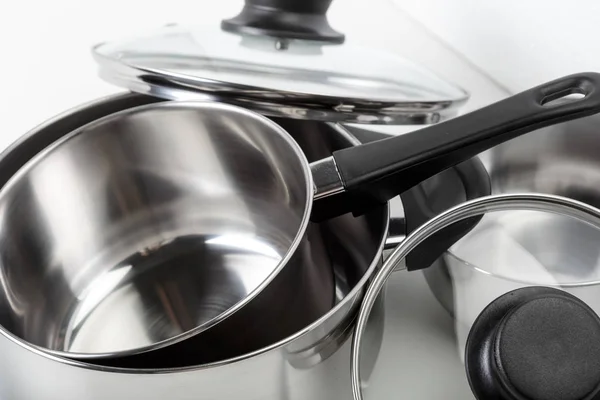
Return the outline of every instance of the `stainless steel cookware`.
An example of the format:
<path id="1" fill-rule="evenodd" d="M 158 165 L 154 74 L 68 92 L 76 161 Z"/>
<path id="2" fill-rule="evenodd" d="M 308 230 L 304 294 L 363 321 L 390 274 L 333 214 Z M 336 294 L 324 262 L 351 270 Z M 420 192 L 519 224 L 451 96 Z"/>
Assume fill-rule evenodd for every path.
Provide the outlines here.
<path id="1" fill-rule="evenodd" d="M 491 192 L 495 194 L 529 192 L 553 194 L 575 199 L 596 207 L 600 207 L 600 191 L 597 178 L 600 168 L 597 155 L 600 150 L 597 128 L 597 115 L 544 128 L 496 146 L 480 155 L 490 178 Z M 540 260 L 557 274 L 566 267 L 570 276 L 577 272 L 582 279 L 592 277 L 595 272 L 583 260 L 596 259 L 598 233 L 572 221 L 550 216 L 517 224 L 512 219 L 509 225 L 496 213 L 488 216 L 489 222 L 469 234 L 423 272 L 432 291 L 441 304 L 453 315 L 459 292 L 455 272 L 462 271 L 472 268 L 490 269 L 492 260 L 496 260 L 494 269 L 502 269 L 507 256 L 490 259 L 486 256 L 487 252 L 477 251 L 482 241 L 490 242 L 492 236 L 496 237 L 494 254 L 517 254 L 517 248 L 522 262 L 530 262 L 535 259 Z M 579 259 L 570 258 L 568 263 L 560 255 L 560 249 L 578 249 Z M 480 274 L 473 274 L 479 278 L 479 284 L 471 280 L 471 284 L 493 288 L 493 282 Z"/>
<path id="2" fill-rule="evenodd" d="M 26 318 L 9 305 L 5 322 L 10 330 L 53 352 L 79 359 L 100 358 L 105 365 L 163 367 L 196 364 L 245 354 L 282 339 L 323 315 L 335 304 L 332 269 L 319 267 L 329 256 L 304 216 L 302 200 L 308 185 L 288 193 L 289 174 L 270 168 L 285 163 L 284 155 L 277 152 L 278 145 L 267 150 L 233 135 L 224 163 L 234 163 L 242 153 L 251 158 L 263 151 L 272 152 L 273 160 L 248 168 L 217 172 L 206 170 L 203 178 L 196 177 L 197 167 L 223 155 L 190 134 L 192 122 L 178 121 L 180 135 L 157 136 L 160 126 L 146 127 L 136 120 L 137 137 L 113 133 L 102 140 L 50 158 L 54 160 L 23 178 L 28 181 L 14 191 L 30 199 L 7 224 L 13 226 L 25 208 L 39 210 L 26 216 L 31 224 L 43 213 L 44 224 L 38 224 L 29 238 L 14 236 L 11 264 L 22 255 L 24 242 L 35 247 L 29 267 L 21 269 L 12 281 L 26 279 L 45 289 L 39 294 L 25 284 L 17 288 L 18 297 L 26 297 Z M 170 100 L 211 100 L 238 105 L 280 119 L 285 129 L 288 119 L 300 120 L 294 126 L 322 121 L 349 121 L 361 123 L 431 123 L 453 116 L 468 97 L 467 92 L 400 58 L 370 51 L 368 59 L 380 59 L 370 69 L 347 61 L 356 58 L 357 49 L 290 34 L 288 12 L 297 12 L 296 5 L 272 1 L 267 23 L 279 18 L 277 37 L 256 29 L 234 29 L 225 21 L 184 27 L 173 23 L 147 36 L 93 47 L 102 78 L 135 91 Z M 228 174 L 257 183 L 256 193 L 250 193 L 226 215 L 218 211 L 247 189 L 230 184 Z M 311 1 L 301 6 L 302 15 L 315 14 L 321 28 L 327 25 L 325 15 L 330 2 Z M 269 211 L 278 228 L 260 232 L 253 219 L 261 207 Z M 38 188 L 39 174 L 62 175 L 65 191 L 55 191 L 50 183 Z M 195 265 L 209 259 L 221 267 L 201 279 Z M 212 206 L 193 199 L 199 190 L 211 190 Z M 202 350 L 184 340 L 204 330 Z M 290 203 L 282 208 L 271 207 L 269 195 Z M 40 190 L 57 205 L 51 211 L 39 195 Z M 211 238 L 198 238 L 212 230 L 210 223 L 222 225 Z M 261 11 L 261 4 L 249 0 L 246 10 Z M 176 342 L 178 358 L 162 348 Z M 273 270 L 274 264 L 291 266 L 282 273 Z M 246 335 L 226 338 L 243 327 Z M 207 327 L 218 324 L 228 335 Z M 132 332 L 122 334 L 121 324 L 127 324 Z M 254 264 L 252 274 L 240 265 Z M 292 265 L 313 264 L 297 271 Z M 275 180 L 262 182 L 264 172 Z M 50 297 L 52 306 L 39 307 Z M 112 325 L 102 319 L 110 313 Z M 69 166 L 81 162 L 83 167 L 73 169 Z M 301 30 L 305 19 L 295 26 Z M 199 188 L 192 180 L 202 181 Z"/>
<path id="3" fill-rule="evenodd" d="M 493 145 L 538 128 L 600 111 L 599 75 L 589 73 L 566 77 L 540 86 L 467 115 L 402 136 L 335 151 L 333 155 L 309 164 L 297 143 L 282 127 L 265 117 L 235 106 L 209 102 L 167 102 L 147 105 L 117 112 L 81 127 L 49 146 L 18 172 L 0 192 L 0 203 L 7 216 L 0 219 L 6 236 L 1 253 L 4 274 L 10 278 L 3 287 L 5 323 L 18 337 L 76 359 L 105 358 L 110 365 L 152 365 L 149 360 L 158 360 L 163 368 L 171 358 L 177 365 L 208 362 L 256 350 L 293 334 L 326 313 L 333 306 L 334 294 L 331 271 L 321 267 L 327 254 L 319 241 L 309 241 L 309 217 L 317 222 L 353 211 L 358 214 L 375 207 L 429 177 L 470 158 Z M 585 97 L 565 104 L 553 104 L 552 100 L 580 91 Z M 61 191 L 57 191 L 53 177 L 60 177 Z M 153 354 L 170 345 L 163 353 Z"/>
<path id="4" fill-rule="evenodd" d="M 134 108 L 110 115 L 116 123 L 97 121 L 51 144 L 22 169 L 3 188 L 7 217 L 2 224 L 5 232 L 2 259 L 4 281 L 2 325 L 17 336 L 60 355 L 76 358 L 111 358 L 110 364 L 121 366 L 166 367 L 202 364 L 249 353 L 274 343 L 305 328 L 335 307 L 336 297 L 332 263 L 319 227 L 309 223 L 306 214 L 309 184 L 297 185 L 293 167 L 279 144 L 259 139 L 264 132 L 250 121 L 267 122 L 239 109 L 217 104 L 185 105 L 162 103 L 157 113 L 143 113 Z M 125 357 L 133 352 L 147 352 L 184 339 L 212 327 L 204 336 L 202 346 L 182 343 L 178 348 L 133 359 Z M 300 146 L 286 135 L 282 138 L 304 159 Z M 261 154 L 267 154 L 268 162 L 260 162 Z"/>
<path id="5" fill-rule="evenodd" d="M 332 0 L 246 0 L 238 17 L 198 21 L 188 24 L 172 24 L 130 37 L 99 43 L 91 49 L 102 79 L 129 90 L 170 100 L 211 100 L 237 105 L 268 116 L 328 122 L 349 122 L 361 124 L 416 125 L 429 124 L 453 117 L 469 97 L 467 92 L 412 61 L 357 40 L 361 32 L 355 32 L 352 40 L 336 42 L 321 39 L 322 29 L 331 32 L 326 15 Z M 372 22 L 381 17 L 374 12 Z"/>
<path id="6" fill-rule="evenodd" d="M 272 399 L 305 399 L 322 398 L 343 400 L 351 396 L 347 368 L 349 360 L 349 335 L 366 283 L 380 263 L 388 221 L 388 206 L 382 205 L 361 216 L 344 215 L 318 224 L 311 222 L 308 237 L 309 242 L 322 241 L 328 252 L 327 264 L 320 267 L 333 271 L 335 292 L 332 308 L 317 320 L 278 342 L 253 352 L 211 364 L 174 368 L 119 368 L 74 361 L 63 357 L 19 338 L 18 333 L 11 330 L 4 313 L 0 334 L 0 398 L 5 399 L 77 400 L 94 399 L 204 399 L 227 398 Z M 0 182 L 2 186 L 31 159 L 53 143 L 81 126 L 116 112 L 160 101 L 152 97 L 134 94 L 124 94 L 95 101 L 65 113 L 35 129 L 5 151 L 0 157 Z M 335 150 L 358 144 L 355 138 L 336 126 L 325 123 L 282 119 L 278 121 L 297 141 L 309 161 L 319 160 Z M 369 350 L 365 352 L 363 376 L 367 378 L 377 356 L 383 328 L 383 306 L 381 298 L 369 324 Z M 166 364 L 175 362 L 167 355 Z M 126 335 L 128 330 L 122 329 L 121 334 Z"/>
<path id="7" fill-rule="evenodd" d="M 449 342 L 458 341 L 458 355 L 464 361 L 445 365 L 461 369 L 477 399 L 504 399 L 595 398 L 600 386 L 600 374 L 597 367 L 600 360 L 600 301 L 597 277 L 578 275 L 577 266 L 585 266 L 597 270 L 597 259 L 581 258 L 577 247 L 561 246 L 553 254 L 562 254 L 561 260 L 576 267 L 569 278 L 566 265 L 563 274 L 556 274 L 550 269 L 544 269 L 542 264 L 526 262 L 521 258 L 495 252 L 497 237 L 488 237 L 477 244 L 488 251 L 488 258 L 492 264 L 499 258 L 511 263 L 511 269 L 496 270 L 462 264 L 455 272 L 454 279 L 460 279 L 461 268 L 464 276 L 480 275 L 496 281 L 496 286 L 480 285 L 475 281 L 462 287 L 460 300 L 457 304 L 455 332 L 437 332 Z M 452 208 L 428 221 L 412 233 L 395 249 L 375 276 L 365 295 L 359 314 L 352 344 L 352 382 L 354 399 L 363 399 L 359 369 L 364 330 L 371 307 L 378 294 L 393 271 L 411 251 L 428 237 L 459 221 L 484 215 L 476 230 L 488 222 L 503 219 L 516 225 L 530 221 L 533 215 L 537 221 L 549 217 L 562 219 L 600 233 L 600 212 L 597 208 L 569 198 L 545 194 L 499 194 L 476 199 Z M 427 341 L 437 336 L 433 333 L 423 338 L 425 349 Z M 414 365 L 399 365 L 398 370 L 405 368 L 419 368 Z M 403 387 L 401 377 L 398 385 L 399 391 Z M 436 328 L 447 326 L 443 323 Z"/>
<path id="8" fill-rule="evenodd" d="M 236 109 L 232 116 L 227 106 L 216 103 L 197 106 L 165 103 L 151 106 L 152 114 L 131 109 L 111 115 L 111 121 L 99 120 L 47 147 L 4 186 L 0 201 L 7 214 L 1 223 L 3 232 L 2 267 L 5 278 L 3 325 L 29 342 L 76 358 L 125 356 L 133 352 L 145 352 L 185 338 L 217 325 L 221 331 L 205 337 L 205 346 L 180 352 L 202 364 L 255 350 L 297 332 L 331 310 L 335 300 L 332 270 L 322 240 L 300 241 L 308 225 L 306 192 L 312 190 L 299 169 L 287 162 L 287 153 L 280 148 L 290 145 L 300 158 L 305 156 L 292 137 L 270 143 L 261 139 L 265 121 Z M 173 366 L 161 360 L 161 366 Z M 177 357 L 178 364 L 188 364 Z"/>

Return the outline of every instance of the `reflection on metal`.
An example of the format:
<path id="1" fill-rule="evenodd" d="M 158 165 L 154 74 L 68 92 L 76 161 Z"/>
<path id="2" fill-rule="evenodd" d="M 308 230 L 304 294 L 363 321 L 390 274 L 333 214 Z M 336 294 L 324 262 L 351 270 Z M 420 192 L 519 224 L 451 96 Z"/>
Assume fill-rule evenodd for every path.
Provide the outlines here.
<path id="1" fill-rule="evenodd" d="M 600 210 L 584 203 L 564 197 L 544 194 L 504 194 L 487 196 L 465 202 L 446 211 L 427 221 L 407 237 L 390 255 L 382 267 L 376 274 L 366 293 L 358 315 L 355 333 L 352 341 L 351 362 L 351 375 L 353 395 L 355 400 L 363 400 L 363 396 L 361 384 L 361 351 L 362 343 L 369 316 L 378 296 L 388 279 L 401 261 L 415 248 L 430 236 L 455 223 L 466 219 L 484 214 L 502 211 L 537 211 L 560 214 L 591 225 L 600 230 Z"/>
<path id="2" fill-rule="evenodd" d="M 317 199 L 339 193 L 344 191 L 344 186 L 336 166 L 335 159 L 331 156 L 315 162 L 311 164 L 311 170 L 314 184 L 316 188 L 314 199 Z"/>

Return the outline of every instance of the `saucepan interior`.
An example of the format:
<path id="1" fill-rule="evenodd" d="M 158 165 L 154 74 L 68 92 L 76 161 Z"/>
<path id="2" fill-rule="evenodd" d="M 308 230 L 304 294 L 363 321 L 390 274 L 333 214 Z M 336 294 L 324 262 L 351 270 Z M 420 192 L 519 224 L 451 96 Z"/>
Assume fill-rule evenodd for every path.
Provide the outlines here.
<path id="1" fill-rule="evenodd" d="M 170 329 L 185 329 L 176 313 L 182 312 L 189 317 L 184 301 L 212 294 L 208 282 L 193 282 L 194 269 L 207 255 L 218 256 L 203 243 L 190 235 L 160 242 L 161 246 L 138 249 L 146 233 L 178 232 L 193 225 L 203 215 L 200 207 L 179 208 L 173 205 L 174 194 L 192 194 L 180 175 L 172 182 L 165 178 L 163 169 L 137 168 L 119 175 L 114 167 L 102 170 L 98 155 L 92 151 L 87 158 L 71 153 L 65 161 L 85 161 L 74 170 L 59 162 L 54 164 L 63 174 L 50 174 L 50 181 L 31 180 L 19 187 L 19 201 L 10 203 L 27 224 L 17 226 L 17 216 L 5 214 L 3 229 L 20 233 L 9 241 L 7 257 L 17 257 L 20 268 L 8 268 L 12 263 L 2 262 L 3 291 L 0 304 L 2 310 L 0 324 L 11 334 L 59 355 L 83 345 L 106 346 L 139 344 L 155 326 L 168 333 Z M 377 262 L 386 235 L 387 207 L 382 206 L 360 217 L 345 215 L 319 224 L 311 223 L 307 232 L 312 254 L 320 254 L 314 248 L 328 248 L 320 266 L 335 276 L 335 296 L 323 328 L 324 334 L 351 316 L 361 284 Z M 36 131 L 5 152 L 2 173 L 5 181 L 33 156 L 79 126 L 117 111 L 157 101 L 151 97 L 129 94 L 99 102 L 72 115 L 63 116 Z M 310 161 L 323 158 L 333 150 L 353 145 L 351 136 L 329 124 L 297 120 L 277 119 L 278 123 L 286 129 L 300 146 Z M 235 271 L 236 260 L 245 257 L 259 264 L 273 254 L 255 256 L 242 247 L 225 266 Z M 100 141 L 87 150 L 111 149 L 107 154 L 123 155 L 123 150 L 136 141 L 117 146 L 113 153 L 110 140 Z M 143 147 L 121 160 L 122 165 L 131 165 L 145 153 Z M 237 275 L 214 276 L 227 284 L 236 279 L 242 294 L 245 287 Z M 81 194 L 81 188 L 75 187 L 76 179 L 96 178 L 82 183 L 96 192 Z M 134 264 L 136 257 L 127 256 L 132 251 L 139 261 L 150 255 L 159 263 Z M 185 160 L 160 158 L 167 165 L 185 166 Z M 109 228 L 123 236 L 111 238 L 108 232 L 93 230 L 100 227 Z M 60 245 L 55 234 L 63 232 L 71 240 Z M 78 270 L 76 261 L 89 258 L 85 268 Z M 179 216 L 178 225 L 159 218 Z M 117 178 L 110 189 L 106 187 L 108 175 Z M 213 311 L 227 300 L 215 298 Z M 106 193 L 123 194 L 121 199 L 110 199 Z M 197 365 L 191 358 L 184 365 Z M 150 135 L 156 127 L 150 127 L 145 134 Z M 141 273 L 131 274 L 131 270 L 140 268 Z M 149 213 L 149 206 L 161 205 Z M 168 186 L 165 191 L 155 181 Z M 51 182 L 56 186 L 55 190 L 46 186 Z M 238 219 L 248 224 L 252 219 Z M 280 231 L 275 240 L 282 240 Z M 198 293 L 198 287 L 208 292 Z M 174 367 L 183 365 L 175 361 Z"/>
<path id="2" fill-rule="evenodd" d="M 124 111 L 122 115 L 105 123 L 97 121 L 84 132 L 76 131 L 48 147 L 16 174 L 0 193 L 0 228 L 4 234 L 0 251 L 3 273 L 3 325 L 28 341 L 52 350 L 74 353 L 108 353 L 152 346 L 219 319 L 241 305 L 264 286 L 285 264 L 295 249 L 306 226 L 311 200 L 309 170 L 287 162 L 290 151 L 301 152 L 295 142 L 280 138 L 262 141 L 264 119 L 248 114 L 242 124 L 220 104 L 203 104 L 201 112 L 187 113 L 175 103 L 162 103 L 170 109 L 141 115 Z"/>

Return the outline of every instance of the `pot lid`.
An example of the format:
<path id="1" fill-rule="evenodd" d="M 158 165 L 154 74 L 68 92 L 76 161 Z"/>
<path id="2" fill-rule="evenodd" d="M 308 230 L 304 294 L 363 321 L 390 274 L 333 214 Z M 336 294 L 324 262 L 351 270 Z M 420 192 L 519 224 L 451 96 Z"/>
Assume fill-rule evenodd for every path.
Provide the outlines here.
<path id="1" fill-rule="evenodd" d="M 600 280 L 600 254 L 597 244 L 600 239 L 600 209 L 560 196 L 540 194 L 503 194 L 479 198 L 459 205 L 433 218 L 412 233 L 393 251 L 372 281 L 360 309 L 352 345 L 352 386 L 355 400 L 365 398 L 384 398 L 392 389 L 400 387 L 407 391 L 406 398 L 421 398 L 532 399 L 574 400 L 596 398 L 600 388 L 600 299 L 598 295 Z M 444 258 L 424 270 L 426 276 L 405 270 L 397 273 L 397 279 L 390 279 L 390 273 L 425 239 L 479 216 L 477 225 L 453 246 Z M 393 310 L 381 350 L 375 367 L 370 360 L 373 331 L 372 319 L 380 299 L 380 292 L 388 280 L 394 281 L 393 290 L 386 291 L 386 301 Z"/>
<path id="2" fill-rule="evenodd" d="M 247 0 L 244 10 L 236 17 L 199 26 L 169 25 L 143 36 L 115 42 L 107 42 L 94 46 L 93 53 L 99 65 L 100 76 L 107 81 L 134 91 L 172 100 L 210 99 L 235 104 L 271 116 L 369 124 L 429 124 L 454 116 L 468 97 L 465 91 L 407 60 L 393 54 L 353 45 L 341 34 L 330 28 L 324 15 L 329 1 L 284 2 L 280 7 L 317 7 L 300 14 L 295 10 L 271 11 L 265 21 L 261 21 L 263 7 L 254 3 L 280 3 L 281 0 Z M 307 17 L 309 11 L 315 15 Z"/>

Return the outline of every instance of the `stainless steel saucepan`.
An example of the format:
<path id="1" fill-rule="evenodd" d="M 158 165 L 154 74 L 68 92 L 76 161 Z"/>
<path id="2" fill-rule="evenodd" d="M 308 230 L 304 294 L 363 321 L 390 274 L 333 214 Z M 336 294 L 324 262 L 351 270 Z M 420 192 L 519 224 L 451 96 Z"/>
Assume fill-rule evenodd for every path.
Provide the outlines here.
<path id="1" fill-rule="evenodd" d="M 285 164 L 284 152 L 264 147 L 273 159 L 264 163 L 256 162 L 257 150 L 249 146 L 243 135 L 261 132 L 251 121 L 264 122 L 253 115 L 241 125 L 216 128 L 218 117 L 238 116 L 239 109 L 216 104 L 195 105 L 190 108 L 169 103 L 121 112 L 116 123 L 94 122 L 80 133 L 54 143 L 20 171 L 3 187 L 4 205 L 12 211 L 3 222 L 6 246 L 2 252 L 2 271 L 7 290 L 2 293 L 2 326 L 17 336 L 54 353 L 80 359 L 107 358 L 106 365 L 155 368 L 205 364 L 246 354 L 273 344 L 304 329 L 330 311 L 339 299 L 333 256 L 331 248 L 339 239 L 302 216 L 306 200 L 285 186 L 294 181 L 287 171 L 271 163 Z M 203 329 L 218 322 L 219 329 L 206 332 L 203 347 L 184 341 L 198 325 Z M 374 258 L 363 250 L 382 246 L 383 238 L 354 245 L 356 253 L 368 265 Z M 157 348 L 181 340 L 175 351 L 159 352 Z M 272 211 L 269 228 L 259 222 L 266 209 Z M 210 142 L 228 139 L 232 141 L 216 151 Z M 328 132 L 315 132 L 298 140 L 312 140 L 314 153 L 315 138 Z M 383 226 L 371 221 L 364 229 L 373 229 L 384 235 Z M 219 322 L 242 306 L 245 314 Z M 318 156 L 331 154 L 320 138 Z M 128 354 L 152 349 L 156 351 L 133 358 Z M 344 236 L 351 243 L 359 226 L 346 226 L 356 232 Z M 333 139 L 343 143 L 346 137 L 341 130 Z M 286 137 L 303 158 L 302 147 Z M 209 163 L 219 160 L 225 164 L 223 170 Z M 298 234 L 299 226 L 308 227 L 307 234 Z M 257 187 L 243 178 L 257 178 Z M 160 112 L 149 114 L 143 112 L 153 109 Z M 289 208 L 277 207 L 278 200 Z M 386 224 L 384 215 L 378 223 Z"/>
<path id="2" fill-rule="evenodd" d="M 149 359 L 186 365 L 185 358 L 200 364 L 232 351 L 235 355 L 263 347 L 302 329 L 332 308 L 335 297 L 332 273 L 319 268 L 328 252 L 310 237 L 309 220 L 321 221 L 353 211 L 358 214 L 378 206 L 420 182 L 495 145 L 540 127 L 600 112 L 600 74 L 572 75 L 540 86 L 464 116 L 410 134 L 336 151 L 331 156 L 309 164 L 299 146 L 283 128 L 264 116 L 235 106 L 208 102 L 167 102 L 142 106 L 111 114 L 72 132 L 40 153 L 9 181 L 0 194 L 0 229 L 6 234 L 0 250 L 2 261 L 3 326 L 23 339 L 74 359 L 92 359 L 112 366 L 148 365 Z M 565 104 L 553 101 L 577 91 L 585 97 Z"/>
<path id="3" fill-rule="evenodd" d="M 345 215 L 319 223 L 310 222 L 309 242 L 322 242 L 330 255 L 319 268 L 333 271 L 335 287 L 335 300 L 331 310 L 314 322 L 289 336 L 256 351 L 205 365 L 195 364 L 189 367 L 167 368 L 181 360 L 167 355 L 164 360 L 154 360 L 137 368 L 117 368 L 70 360 L 22 340 L 5 324 L 0 330 L 0 399 L 80 400 L 85 399 L 213 399 L 218 398 L 283 399 L 299 400 L 321 398 L 344 400 L 351 396 L 347 367 L 349 358 L 349 340 L 357 310 L 370 277 L 381 264 L 381 255 L 387 231 L 389 213 L 387 205 L 382 205 L 361 216 Z M 65 112 L 31 131 L 0 155 L 0 188 L 29 161 L 45 148 L 77 128 L 112 113 L 159 101 L 156 97 L 127 93 L 97 100 Z M 357 140 L 337 124 L 287 119 L 275 119 L 298 143 L 309 161 L 322 159 L 333 151 L 359 144 Z M 383 331 L 383 302 L 381 297 L 369 324 L 363 360 L 363 377 L 367 379 L 377 357 Z M 121 335 L 126 336 L 131 332 L 120 327 Z M 150 367 L 164 361 L 165 367 Z M 35 385 L 30 383 L 35 376 Z"/>

